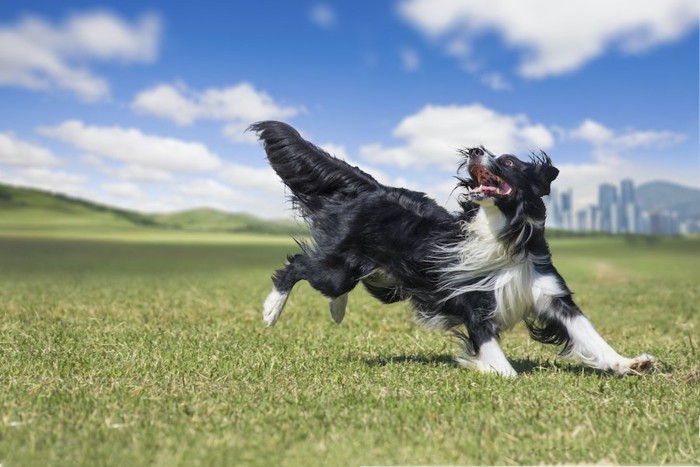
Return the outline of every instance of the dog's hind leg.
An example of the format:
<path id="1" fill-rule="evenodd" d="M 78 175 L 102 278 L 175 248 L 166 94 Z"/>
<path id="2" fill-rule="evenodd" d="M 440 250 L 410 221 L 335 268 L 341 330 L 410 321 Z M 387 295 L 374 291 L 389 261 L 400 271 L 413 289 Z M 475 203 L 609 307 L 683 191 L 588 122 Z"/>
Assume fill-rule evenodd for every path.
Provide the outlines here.
<path id="1" fill-rule="evenodd" d="M 330 261 L 326 258 L 304 254 L 299 254 L 289 258 L 289 263 L 283 268 L 276 271 L 272 278 L 273 284 L 273 289 L 265 300 L 263 310 L 263 317 L 268 326 L 273 326 L 279 318 L 294 284 L 300 280 L 307 280 L 312 287 L 331 299 L 330 305 L 331 316 L 338 325 L 344 319 L 348 298 L 348 294 L 357 284 L 359 280 L 359 274 L 355 274 L 335 258 L 335 261 Z"/>
<path id="2" fill-rule="evenodd" d="M 331 316 L 334 321 L 339 324 L 343 321 L 345 314 L 348 301 L 348 292 L 335 298 L 331 298 L 329 307 Z"/>
<path id="3" fill-rule="evenodd" d="M 360 274 L 356 272 L 345 262 L 343 258 L 332 255 L 311 258 L 310 263 L 305 272 L 305 278 L 313 288 L 317 290 L 330 299 L 329 309 L 332 318 L 338 325 L 342 322 L 344 318 L 348 301 L 348 294 L 356 286 L 359 281 Z"/>
<path id="4" fill-rule="evenodd" d="M 263 318 L 268 326 L 273 326 L 277 322 L 286 303 L 289 295 L 293 287 L 299 280 L 303 279 L 303 264 L 307 257 L 302 254 L 288 257 L 289 262 L 286 266 L 276 271 L 272 277 L 273 286 L 272 290 L 268 295 L 263 304 Z"/>

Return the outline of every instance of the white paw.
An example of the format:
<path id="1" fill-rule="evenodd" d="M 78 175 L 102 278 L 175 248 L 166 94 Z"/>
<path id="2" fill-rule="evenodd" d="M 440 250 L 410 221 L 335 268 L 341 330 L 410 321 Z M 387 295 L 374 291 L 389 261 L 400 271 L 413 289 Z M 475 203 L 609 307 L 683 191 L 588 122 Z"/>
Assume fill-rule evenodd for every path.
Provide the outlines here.
<path id="1" fill-rule="evenodd" d="M 342 322 L 344 318 L 348 301 L 348 294 L 346 293 L 337 298 L 331 299 L 330 304 L 330 313 L 333 320 L 338 324 Z"/>
<path id="2" fill-rule="evenodd" d="M 653 356 L 644 353 L 632 359 L 625 359 L 621 362 L 612 365 L 612 369 L 616 374 L 621 375 L 634 374 L 638 375 L 649 372 L 653 368 L 653 364 L 655 360 Z"/>
<path id="3" fill-rule="evenodd" d="M 263 319 L 268 326 L 274 326 L 280 315 L 286 303 L 289 294 L 280 292 L 274 288 L 272 290 L 265 300 L 263 307 Z"/>
<path id="4" fill-rule="evenodd" d="M 498 368 L 492 367 L 480 368 L 481 373 L 493 373 L 498 374 L 504 377 L 513 378 L 517 376 L 517 373 L 509 364 L 507 367 L 502 367 Z"/>
<path id="5" fill-rule="evenodd" d="M 638 374 L 649 372 L 653 368 L 653 364 L 655 360 L 653 356 L 644 353 L 631 360 L 629 367 L 631 372 Z"/>
<path id="6" fill-rule="evenodd" d="M 466 352 L 461 358 L 457 358 L 457 361 L 461 366 L 475 369 L 483 373 L 494 373 L 502 376 L 511 378 L 517 376 L 517 372 L 513 368 L 503 353 L 496 339 L 485 342 L 481 347 L 477 355 Z"/>

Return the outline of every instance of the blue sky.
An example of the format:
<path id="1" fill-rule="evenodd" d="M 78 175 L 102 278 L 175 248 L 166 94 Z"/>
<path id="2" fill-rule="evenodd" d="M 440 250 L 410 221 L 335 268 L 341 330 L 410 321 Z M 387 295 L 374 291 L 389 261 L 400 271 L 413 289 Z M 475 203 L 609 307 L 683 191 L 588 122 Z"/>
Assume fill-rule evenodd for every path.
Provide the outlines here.
<path id="1" fill-rule="evenodd" d="M 478 144 L 525 157 L 529 150 L 546 149 L 562 172 L 554 187 L 573 190 L 577 208 L 595 201 L 597 184 L 631 177 L 638 182 L 659 179 L 700 187 L 698 4 L 695 0 L 611 0 L 606 2 L 539 0 L 406 0 L 391 2 L 289 2 L 268 0 L 253 2 L 113 2 L 96 7 L 94 2 L 2 2 L 0 8 L 0 182 L 39 187 L 143 211 L 168 211 L 204 206 L 274 217 L 289 215 L 281 185 L 265 163 L 261 147 L 243 129 L 257 119 L 278 119 L 290 122 L 314 143 L 376 175 L 383 182 L 425 191 L 451 208 L 458 148 Z"/>

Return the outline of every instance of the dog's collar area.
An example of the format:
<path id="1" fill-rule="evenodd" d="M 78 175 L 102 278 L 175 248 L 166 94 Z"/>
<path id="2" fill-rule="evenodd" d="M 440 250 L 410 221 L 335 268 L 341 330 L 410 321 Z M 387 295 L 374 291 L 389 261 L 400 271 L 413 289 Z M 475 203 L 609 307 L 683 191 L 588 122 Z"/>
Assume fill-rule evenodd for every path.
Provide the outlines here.
<path id="1" fill-rule="evenodd" d="M 484 166 L 475 164 L 469 167 L 469 172 L 475 185 L 474 187 L 469 187 L 468 189 L 470 193 L 478 192 L 488 196 L 494 196 L 505 197 L 511 195 L 513 191 L 513 188 L 501 178 L 487 170 Z"/>

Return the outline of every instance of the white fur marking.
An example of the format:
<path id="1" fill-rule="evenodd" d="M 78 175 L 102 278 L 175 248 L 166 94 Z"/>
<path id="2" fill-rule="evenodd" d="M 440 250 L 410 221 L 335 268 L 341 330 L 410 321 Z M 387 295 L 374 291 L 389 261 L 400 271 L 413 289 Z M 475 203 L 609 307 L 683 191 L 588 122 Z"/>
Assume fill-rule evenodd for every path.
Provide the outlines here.
<path id="1" fill-rule="evenodd" d="M 542 314 L 547 314 L 553 298 L 560 297 L 567 295 L 568 291 L 563 288 L 556 276 L 549 274 L 547 275 L 535 274 L 532 288 L 533 302 L 536 312 Z"/>
<path id="2" fill-rule="evenodd" d="M 620 375 L 645 372 L 651 368 L 655 358 L 645 353 L 633 359 L 627 358 L 620 355 L 611 347 L 604 340 L 596 331 L 588 319 L 582 315 L 564 321 L 572 345 L 571 350 L 566 356 L 578 359 L 588 366 L 604 370 L 611 370 Z"/>
<path id="3" fill-rule="evenodd" d="M 272 290 L 265 300 L 263 307 L 263 318 L 268 326 L 274 326 L 280 315 L 286 303 L 289 293 L 281 293 L 274 286 Z"/>
<path id="4" fill-rule="evenodd" d="M 341 324 L 344 318 L 348 301 L 348 295 L 347 293 L 337 297 L 331 299 L 330 304 L 330 313 L 332 318 L 337 324 Z"/>
<path id="5" fill-rule="evenodd" d="M 480 348 L 477 357 L 468 356 L 457 360 L 463 366 L 473 368 L 483 373 L 496 373 L 508 377 L 513 377 L 517 376 L 517 372 L 513 368 L 508 361 L 496 339 L 492 339 L 483 344 Z"/>
<path id="6" fill-rule="evenodd" d="M 467 293 L 477 291 L 491 291 L 495 293 L 496 306 L 493 312 L 502 330 L 508 329 L 524 318 L 533 306 L 533 285 L 534 271 L 531 258 L 524 256 L 514 257 L 498 237 L 499 231 L 504 227 L 506 220 L 499 209 L 482 207 L 471 222 L 465 225 L 465 239 L 457 244 L 440 250 L 437 256 L 443 261 L 451 256 L 459 258 L 458 262 L 440 270 L 442 274 L 442 288 L 449 291 L 448 299 Z M 532 227 L 524 227 L 520 235 L 525 237 L 526 231 Z"/>

